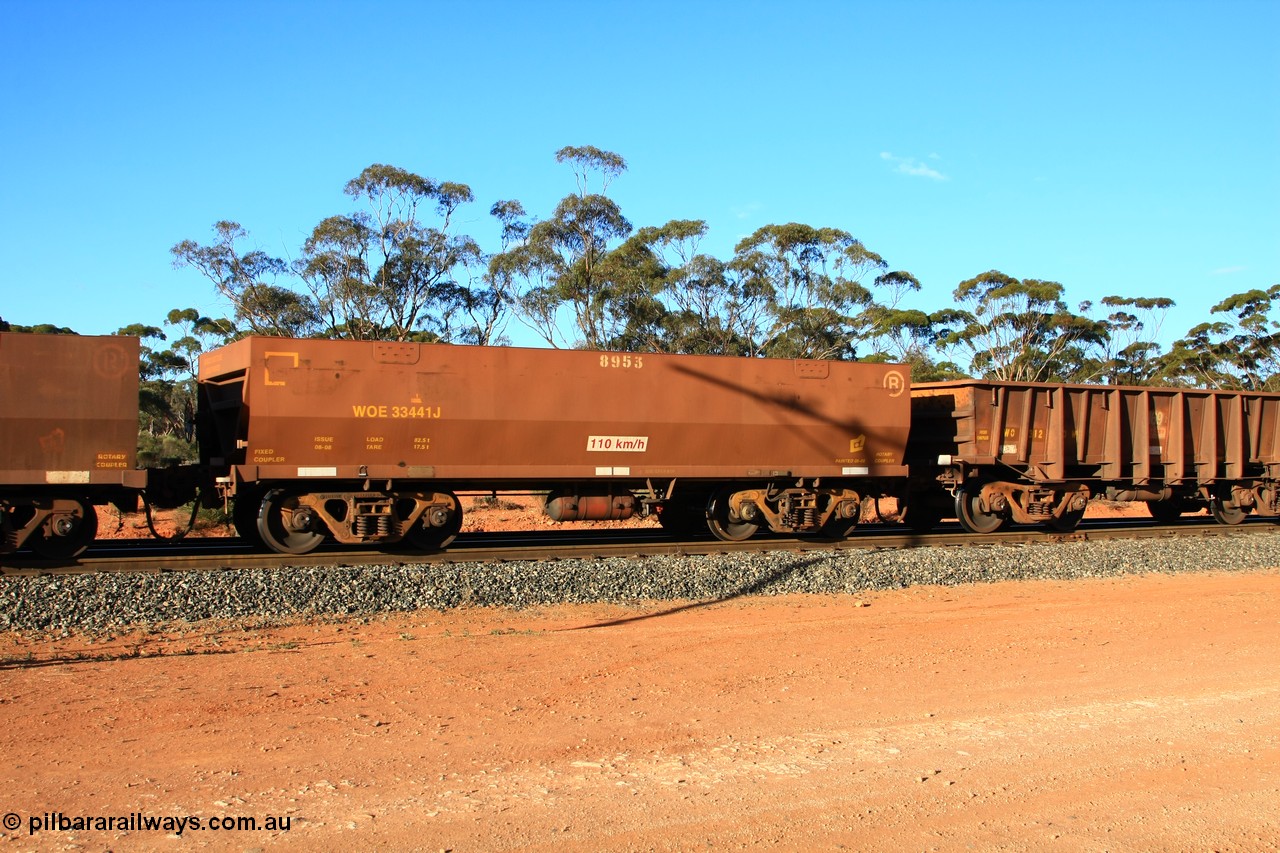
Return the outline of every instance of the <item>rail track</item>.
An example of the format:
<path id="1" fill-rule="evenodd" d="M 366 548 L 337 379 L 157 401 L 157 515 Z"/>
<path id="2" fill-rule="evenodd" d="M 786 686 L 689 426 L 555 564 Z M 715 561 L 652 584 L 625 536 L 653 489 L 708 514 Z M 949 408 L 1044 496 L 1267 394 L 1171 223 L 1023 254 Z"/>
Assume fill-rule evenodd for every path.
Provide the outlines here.
<path id="1" fill-rule="evenodd" d="M 406 550 L 372 550 L 328 544 L 305 556 L 263 553 L 236 537 L 208 537 L 174 542 L 150 540 L 99 540 L 78 559 L 55 564 L 21 552 L 7 556 L 0 568 L 2 576 L 67 575 L 101 572 L 151 572 L 206 571 L 307 566 L 412 565 L 489 562 L 519 562 L 593 558 L 749 553 L 768 552 L 854 551 L 924 547 L 1042 544 L 1073 541 L 1156 538 L 1272 535 L 1280 533 L 1280 525 L 1265 519 L 1250 519 L 1241 525 L 1223 526 L 1206 517 L 1189 517 L 1168 525 L 1144 519 L 1113 519 L 1088 521 L 1069 534 L 1031 526 L 1017 526 L 992 534 L 970 534 L 955 524 L 943 525 L 929 534 L 913 533 L 896 524 L 866 524 L 854 536 L 840 541 L 762 535 L 743 542 L 725 542 L 709 536 L 677 539 L 659 529 L 549 530 L 462 534 L 446 552 L 428 553 Z"/>

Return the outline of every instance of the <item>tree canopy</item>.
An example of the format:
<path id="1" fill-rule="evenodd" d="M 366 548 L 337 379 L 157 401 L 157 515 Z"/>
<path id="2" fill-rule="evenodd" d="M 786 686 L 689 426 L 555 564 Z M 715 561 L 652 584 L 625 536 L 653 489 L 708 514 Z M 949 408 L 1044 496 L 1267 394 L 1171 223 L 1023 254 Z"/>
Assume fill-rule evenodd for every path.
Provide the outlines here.
<path id="1" fill-rule="evenodd" d="M 628 177 L 628 164 L 622 155 L 590 145 L 559 148 L 553 159 L 570 173 L 561 199 L 540 215 L 511 197 L 489 205 L 496 241 L 488 247 L 462 228 L 476 226 L 475 195 L 465 182 L 438 180 L 387 164 L 371 164 L 342 187 L 350 207 L 320 220 L 288 261 L 255 246 L 248 230 L 232 219 L 217 220 L 208 243 L 182 239 L 171 249 L 174 265 L 201 273 L 229 308 L 227 318 L 207 318 L 187 308 L 170 312 L 164 329 L 140 324 L 124 330 L 146 340 L 146 383 L 189 382 L 195 355 L 211 345 L 250 334 L 480 344 L 506 344 L 512 322 L 524 325 L 550 346 L 630 351 L 904 362 L 917 381 L 971 376 L 1000 380 L 1183 385 L 1280 390 L 1280 284 L 1235 294 L 1213 306 L 1213 318 L 1192 328 L 1165 350 L 1158 342 L 1172 299 L 1124 293 L 1069 308 L 1064 283 L 988 270 L 955 284 L 948 300 L 926 297 L 939 283 L 923 283 L 839 225 L 766 224 L 740 239 L 727 258 L 704 251 L 710 229 L 701 218 L 673 218 L 662 224 L 634 224 L 611 191 Z M 187 403 L 171 388 L 147 387 L 152 430 L 180 433 Z M 72 333 L 56 326 L 16 327 L 0 321 L 0 330 Z"/>

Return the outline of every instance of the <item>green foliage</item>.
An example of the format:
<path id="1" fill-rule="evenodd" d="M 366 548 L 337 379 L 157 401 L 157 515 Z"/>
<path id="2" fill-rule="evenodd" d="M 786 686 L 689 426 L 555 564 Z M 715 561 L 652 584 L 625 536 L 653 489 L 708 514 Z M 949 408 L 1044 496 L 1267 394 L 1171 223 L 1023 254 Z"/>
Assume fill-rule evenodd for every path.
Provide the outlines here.
<path id="1" fill-rule="evenodd" d="M 1199 324 L 1177 341 L 1162 361 L 1165 374 L 1174 380 L 1214 388 L 1280 391 L 1280 321 L 1272 318 L 1272 312 L 1280 306 L 1280 283 L 1265 290 L 1254 289 L 1227 297 L 1212 308 L 1212 313 L 1233 314 L 1232 322 L 1220 321 Z"/>
<path id="2" fill-rule="evenodd" d="M 138 462 L 141 467 L 162 467 L 171 464 L 198 462 L 199 454 L 194 442 L 177 435 L 169 434 L 156 435 L 149 432 L 142 432 L 139 439 Z"/>
<path id="3" fill-rule="evenodd" d="M 612 199 L 602 193 L 611 180 L 627 168 L 620 156 L 588 146 L 562 148 L 556 155 L 557 161 L 570 163 L 577 179 L 578 193 L 563 197 L 549 218 L 525 227 L 517 220 L 524 210 L 511 201 L 495 213 L 504 224 L 504 241 L 515 243 L 490 262 L 489 282 L 502 282 L 505 292 L 521 291 L 511 304 L 522 319 L 552 346 L 565 345 L 601 349 L 626 332 L 628 307 L 637 300 L 640 283 L 631 264 L 638 260 L 634 252 L 608 261 L 612 248 L 631 233 L 632 226 Z M 566 336 L 560 321 L 565 312 L 572 318 L 572 336 Z M 601 194 L 589 192 L 593 174 L 602 182 Z"/>
<path id="4" fill-rule="evenodd" d="M 866 275 L 887 268 L 883 259 L 843 230 L 792 223 L 764 226 L 738 243 L 730 269 L 739 279 L 743 293 L 762 299 L 766 308 L 758 326 L 748 332 L 756 353 L 771 357 L 849 359 L 856 357 L 858 344 L 870 335 L 874 300 L 870 290 L 860 282 Z"/>
<path id="5" fill-rule="evenodd" d="M 224 220 L 214 224 L 215 241 L 205 247 L 191 240 L 183 240 L 171 248 L 175 268 L 192 267 L 212 282 L 217 292 L 233 306 L 238 329 L 246 334 L 304 337 L 312 332 L 319 321 L 317 307 L 310 299 L 274 282 L 288 273 L 288 264 L 257 249 L 240 254 L 236 243 L 248 237 L 247 232 L 236 222 Z"/>
<path id="6" fill-rule="evenodd" d="M 292 265 L 256 249 L 245 250 L 248 233 L 232 220 L 217 222 L 210 245 L 183 240 L 172 248 L 175 266 L 195 268 L 234 309 L 230 320 L 205 319 L 190 309 L 170 314 L 168 325 L 181 327 L 174 343 L 145 350 L 145 406 L 156 434 L 177 434 L 188 403 L 173 390 L 179 376 L 194 376 L 194 357 L 205 347 L 248 334 L 501 344 L 509 317 L 517 317 L 551 345 L 632 351 L 865 360 L 908 364 L 916 381 L 976 376 L 1013 381 L 1203 384 L 1220 387 L 1280 388 L 1280 320 L 1272 319 L 1280 285 L 1229 296 L 1212 309 L 1229 319 L 1196 325 L 1164 353 L 1156 341 L 1172 299 L 1110 295 L 1100 302 L 1106 314 L 1095 320 L 1088 302 L 1071 312 L 1060 282 L 1011 277 L 995 269 L 958 283 L 951 305 L 930 311 L 906 303 L 923 285 L 906 270 L 890 270 L 886 261 L 845 230 L 793 222 L 765 225 L 740 241 L 726 260 L 699 251 L 708 226 L 695 218 L 635 227 L 607 191 L 628 169 L 623 156 L 592 146 L 565 146 L 554 156 L 573 173 L 574 187 L 542 220 L 530 215 L 518 200 L 499 200 L 488 210 L 500 227 L 500 245 L 490 254 L 455 225 L 474 197 L 466 183 L 438 181 L 386 164 L 372 164 L 343 187 L 355 209 L 325 218 L 313 228 Z M 158 328 L 138 325 L 121 330 L 155 342 Z M 15 330 L 66 333 L 71 330 L 42 326 Z"/>
<path id="7" fill-rule="evenodd" d="M 1164 372 L 1159 345 L 1154 341 L 1169 309 L 1175 306 L 1173 300 L 1162 297 L 1155 298 L 1108 296 L 1103 298 L 1102 304 L 1114 310 L 1101 322 L 1105 334 L 1094 358 L 1099 375 L 1110 385 L 1145 385 L 1160 382 Z M 1087 302 L 1081 309 L 1089 308 Z"/>
<path id="8" fill-rule="evenodd" d="M 452 218 L 460 207 L 474 200 L 470 188 L 460 183 L 435 181 L 395 167 L 375 163 L 346 185 L 344 192 L 364 205 L 362 210 L 323 219 L 306 241 L 295 271 L 306 284 L 323 323 L 323 336 L 364 340 L 450 340 L 468 333 L 456 327 L 459 315 L 468 305 L 468 290 L 457 278 L 480 266 L 483 255 L 473 238 L 451 233 Z M 429 225 L 424 208 L 430 208 L 437 220 Z"/>
<path id="9" fill-rule="evenodd" d="M 460 207 L 474 200 L 469 186 L 454 182 L 438 182 L 393 166 L 374 163 L 345 185 L 344 192 L 361 205 L 355 212 L 324 218 L 312 231 L 293 265 L 258 250 L 242 252 L 238 245 L 249 236 L 238 223 L 223 220 L 214 225 L 215 240 L 207 246 L 185 239 L 171 249 L 176 267 L 192 267 L 209 279 L 234 309 L 234 326 L 220 331 L 231 337 L 248 334 L 388 340 L 460 340 L 489 343 L 496 323 L 495 310 L 502 298 L 468 289 L 472 273 L 483 267 L 484 256 L 474 238 L 453 233 L 452 220 Z"/>
<path id="10" fill-rule="evenodd" d="M 0 331 L 33 334 L 44 334 L 77 335 L 78 333 L 67 327 L 62 327 L 51 324 L 40 324 L 29 326 L 11 324 L 0 318 Z"/>
<path id="11" fill-rule="evenodd" d="M 114 334 L 140 337 L 139 432 L 139 457 L 143 465 L 166 464 L 171 461 L 195 462 L 198 455 L 194 442 L 195 436 L 197 358 L 202 351 L 226 342 L 231 336 L 231 323 L 224 319 L 215 320 L 201 315 L 192 308 L 170 310 L 165 325 L 174 329 L 178 337 L 168 344 L 166 331 L 158 327 L 136 324 L 127 325 Z"/>
<path id="12" fill-rule="evenodd" d="M 1064 289 L 1060 283 L 1033 279 L 1019 280 L 993 270 L 959 283 L 953 294 L 956 303 L 966 306 L 952 315 L 950 328 L 940 335 L 939 342 L 944 351 L 957 351 L 968 356 L 971 371 L 986 378 L 1007 381 L 1081 381 L 1085 367 L 1081 346 L 1099 343 L 1105 338 L 1106 330 L 1101 324 L 1069 311 L 1062 298 Z"/>

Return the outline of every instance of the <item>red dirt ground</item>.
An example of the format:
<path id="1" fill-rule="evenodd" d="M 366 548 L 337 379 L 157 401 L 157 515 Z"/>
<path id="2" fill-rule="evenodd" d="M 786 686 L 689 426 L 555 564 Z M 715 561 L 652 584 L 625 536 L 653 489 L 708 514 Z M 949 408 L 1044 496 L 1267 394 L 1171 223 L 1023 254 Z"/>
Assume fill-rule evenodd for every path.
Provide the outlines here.
<path id="1" fill-rule="evenodd" d="M 1280 571 L 916 588 L 856 596 L 796 596 L 723 602 L 419 612 L 375 621 L 260 628 L 206 624 L 99 639 L 0 636 L 0 811 L 18 827 L 0 836 L 0 849 L 599 850 L 802 849 L 1276 851 L 1280 816 Z M 89 816 L 198 816 L 206 825 L 183 832 L 105 829 L 31 831 L 31 820 Z M 206 822 L 221 816 L 289 818 L 289 830 L 212 831 Z"/>

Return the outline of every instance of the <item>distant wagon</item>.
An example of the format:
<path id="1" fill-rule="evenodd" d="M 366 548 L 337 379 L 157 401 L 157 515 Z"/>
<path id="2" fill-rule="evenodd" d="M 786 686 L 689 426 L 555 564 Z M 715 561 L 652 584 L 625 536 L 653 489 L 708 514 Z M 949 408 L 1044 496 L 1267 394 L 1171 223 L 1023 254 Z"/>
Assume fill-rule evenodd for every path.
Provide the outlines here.
<path id="1" fill-rule="evenodd" d="M 1043 523 L 1068 532 L 1081 520 L 1089 497 L 1145 502 L 1153 517 L 1166 522 L 1185 512 L 1207 507 L 1220 524 L 1239 524 L 1252 511 L 1262 516 L 1280 517 L 1280 394 L 1189 389 L 966 381 L 920 384 L 912 388 L 913 420 L 909 457 L 913 471 L 927 480 L 932 472 L 946 491 L 931 490 L 919 475 L 913 481 L 921 524 L 952 515 L 970 532 L 993 532 L 1010 522 Z"/>
<path id="2" fill-rule="evenodd" d="M 48 558 L 65 559 L 82 552 L 97 534 L 97 516 L 93 506 L 114 503 L 133 510 L 149 474 L 137 468 L 140 345 L 137 338 L 0 333 L 0 504 L 0 554 L 25 546 Z"/>

